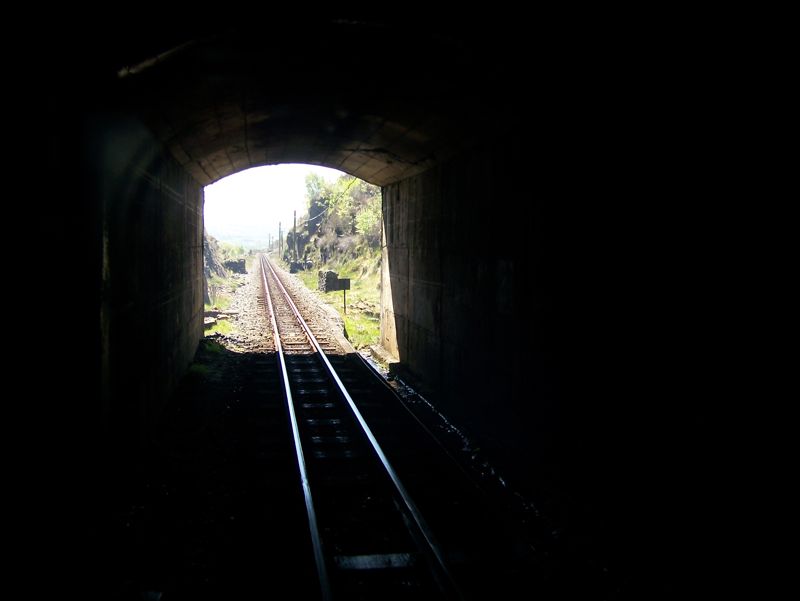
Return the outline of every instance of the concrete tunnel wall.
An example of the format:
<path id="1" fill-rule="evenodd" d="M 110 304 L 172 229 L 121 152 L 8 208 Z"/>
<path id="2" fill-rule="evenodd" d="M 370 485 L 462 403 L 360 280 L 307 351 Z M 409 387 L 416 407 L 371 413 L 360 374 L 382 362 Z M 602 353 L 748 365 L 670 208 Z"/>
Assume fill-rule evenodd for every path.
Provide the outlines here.
<path id="1" fill-rule="evenodd" d="M 102 401 L 109 431 L 131 448 L 138 448 L 154 436 L 165 404 L 192 359 L 202 333 L 203 307 L 203 244 L 202 189 L 141 125 L 130 119 L 109 118 L 98 126 L 98 192 L 102 215 L 102 260 L 101 341 Z"/>
<path id="2" fill-rule="evenodd" d="M 681 440 L 681 447 L 657 445 L 681 418 L 687 398 L 670 390 L 671 384 L 655 373 L 666 358 L 646 351 L 673 326 L 675 317 L 661 306 L 675 290 L 653 283 L 669 261 L 641 249 L 651 248 L 652 223 L 638 223 L 640 190 L 647 190 L 646 157 L 632 170 L 633 163 L 583 159 L 602 156 L 603 148 L 572 147 L 569 136 L 552 136 L 545 151 L 531 154 L 525 137 L 489 141 L 419 175 L 384 187 L 381 342 L 400 359 L 395 368 L 483 449 L 513 487 L 530 495 L 544 513 L 577 530 L 585 527 L 601 540 L 611 555 L 625 556 L 645 542 L 636 525 L 646 521 L 651 492 L 642 482 L 672 461 L 686 461 L 698 444 L 692 437 Z M 669 205 L 652 193 L 648 198 L 650 212 Z M 688 480 L 701 476 L 698 468 L 684 470 Z M 647 570 L 642 566 L 638 576 L 647 581 Z"/>
<path id="3" fill-rule="evenodd" d="M 535 267 L 541 260 L 541 239 L 536 239 L 531 221 L 537 198 L 523 198 L 507 154 L 494 151 L 491 147 L 473 150 L 415 177 L 383 187 L 384 250 L 382 260 L 382 305 L 381 344 L 400 360 L 395 369 L 426 391 L 435 403 L 482 441 L 508 453 L 521 447 L 546 446 L 542 436 L 534 437 L 520 419 L 543 409 L 555 378 L 546 373 L 541 346 L 547 343 L 533 325 L 539 320 L 547 291 L 539 286 Z M 552 426 L 538 420 L 544 431 Z"/>

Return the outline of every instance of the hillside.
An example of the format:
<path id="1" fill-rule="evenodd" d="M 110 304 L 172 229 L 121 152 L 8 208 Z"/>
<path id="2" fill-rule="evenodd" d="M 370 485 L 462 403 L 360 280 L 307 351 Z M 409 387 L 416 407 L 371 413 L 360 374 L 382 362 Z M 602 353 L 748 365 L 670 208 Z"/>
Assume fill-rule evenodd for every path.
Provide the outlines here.
<path id="1" fill-rule="evenodd" d="M 379 335 L 380 294 L 381 189 L 351 176 L 343 176 L 334 182 L 328 182 L 313 173 L 306 178 L 308 212 L 299 224 L 297 236 L 298 251 L 297 255 L 303 264 L 297 274 L 309 289 L 317 290 L 318 271 L 330 270 L 351 281 L 351 289 L 346 293 L 347 305 L 345 312 L 342 292 L 319 293 L 324 301 L 337 309 L 344 320 L 347 336 L 356 348 L 366 347 L 377 343 Z M 294 255 L 294 234 L 289 231 L 281 258 L 290 265 Z"/>

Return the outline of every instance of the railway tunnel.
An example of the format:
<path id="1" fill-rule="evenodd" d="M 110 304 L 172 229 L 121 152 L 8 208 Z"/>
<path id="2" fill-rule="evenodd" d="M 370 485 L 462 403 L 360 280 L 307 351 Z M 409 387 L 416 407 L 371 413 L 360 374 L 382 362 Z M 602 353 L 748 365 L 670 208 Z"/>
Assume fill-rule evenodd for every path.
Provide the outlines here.
<path id="1" fill-rule="evenodd" d="M 70 310 L 74 320 L 93 325 L 71 340 L 75 351 L 61 361 L 62 378 L 84 399 L 71 410 L 70 422 L 78 422 L 88 488 L 103 488 L 97 474 L 123 474 L 155 435 L 164 406 L 187 367 L 202 335 L 202 187 L 253 166 L 297 162 L 333 167 L 383 187 L 381 344 L 398 358 L 397 371 L 478 440 L 514 484 L 593 543 L 623 575 L 625 594 L 649 589 L 675 547 L 673 526 L 686 538 L 710 510 L 703 502 L 658 521 L 651 513 L 683 495 L 659 485 L 680 469 L 690 488 L 703 489 L 706 455 L 700 436 L 702 417 L 691 419 L 692 392 L 676 399 L 674 382 L 660 370 L 675 350 L 663 335 L 681 318 L 675 290 L 652 280 L 654 272 L 670 278 L 668 248 L 651 244 L 669 220 L 671 186 L 658 169 L 671 148 L 651 146 L 641 136 L 661 136 L 681 114 L 659 114 L 630 87 L 641 67 L 620 47 L 598 55 L 591 50 L 602 37 L 538 29 L 534 40 L 524 26 L 500 19 L 489 23 L 508 33 L 501 40 L 484 35 L 487 23 L 471 20 L 362 19 L 294 16 L 255 26 L 150 29 L 150 34 L 108 31 L 88 57 L 79 53 L 54 83 L 47 153 L 53 179 L 69 183 L 70 212 L 56 210 L 52 234 L 72 249 L 70 272 L 55 275 L 56 285 L 81 286 L 81 302 Z M 685 550 L 675 579 L 694 580 L 709 540 L 701 536 L 698 548 Z M 643 558 L 637 550 L 654 548 L 654 540 L 664 541 L 659 550 Z M 684 433 L 678 445 L 671 438 L 677 424 Z M 486 217 L 502 211 L 502 226 Z"/>

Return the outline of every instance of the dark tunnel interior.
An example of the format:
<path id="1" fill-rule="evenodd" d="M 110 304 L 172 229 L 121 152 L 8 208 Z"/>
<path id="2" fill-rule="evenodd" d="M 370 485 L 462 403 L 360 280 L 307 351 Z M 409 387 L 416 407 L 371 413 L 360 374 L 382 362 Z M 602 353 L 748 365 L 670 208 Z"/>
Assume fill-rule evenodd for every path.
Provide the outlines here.
<path id="1" fill-rule="evenodd" d="M 711 217 L 702 176 L 712 125 L 701 127 L 712 101 L 711 81 L 697 72 L 697 58 L 647 43 L 648 29 L 631 36 L 575 18 L 452 17 L 279 14 L 256 26 L 221 22 L 109 24 L 78 39 L 59 31 L 41 34 L 60 56 L 58 69 L 37 71 L 39 147 L 47 172 L 37 236 L 68 256 L 68 268 L 54 268 L 37 304 L 43 313 L 56 304 L 62 324 L 46 327 L 58 342 L 51 352 L 39 341 L 25 355 L 54 363 L 43 381 L 32 384 L 51 419 L 33 442 L 48 468 L 39 483 L 50 543 L 36 552 L 37 564 L 66 572 L 54 582 L 66 591 L 71 580 L 99 599 L 121 576 L 113 565 L 169 565 L 185 506 L 177 501 L 149 523 L 166 525 L 155 549 L 118 537 L 108 525 L 110 508 L 143 473 L 180 478 L 184 495 L 198 483 L 160 462 L 158 445 L 179 443 L 182 433 L 170 429 L 174 397 L 202 334 L 202 186 L 257 165 L 299 162 L 335 167 L 384 188 L 385 267 L 391 275 L 392 324 L 400 372 L 478 440 L 511 484 L 537 503 L 570 542 L 613 572 L 616 600 L 708 593 L 725 577 L 720 547 L 727 534 L 719 518 L 718 448 L 711 437 L 717 325 L 707 292 L 715 285 L 699 245 Z M 252 577 L 253 563 L 221 566 L 233 580 Z M 228 531 L 222 544 L 247 547 L 249 533 Z M 485 211 L 506 211 L 503 227 L 491 227 Z M 288 552 L 259 560 L 284 562 Z"/>

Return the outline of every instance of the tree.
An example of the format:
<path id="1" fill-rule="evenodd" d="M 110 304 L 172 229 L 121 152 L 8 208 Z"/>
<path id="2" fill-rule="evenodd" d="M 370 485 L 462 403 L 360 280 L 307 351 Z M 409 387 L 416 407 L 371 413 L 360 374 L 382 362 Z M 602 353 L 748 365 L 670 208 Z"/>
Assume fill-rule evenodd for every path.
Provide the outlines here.
<path id="1" fill-rule="evenodd" d="M 357 233 L 364 237 L 370 247 L 376 247 L 380 244 L 381 226 L 381 197 L 379 192 L 367 198 L 362 207 L 356 215 L 355 219 Z"/>
<path id="2" fill-rule="evenodd" d="M 377 249 L 380 243 L 381 213 L 381 189 L 347 174 L 330 183 L 319 175 L 311 174 L 306 177 L 307 200 L 309 209 L 307 232 L 314 237 L 314 246 L 319 249 L 320 258 L 324 260 L 338 254 L 350 254 L 365 246 Z"/>

